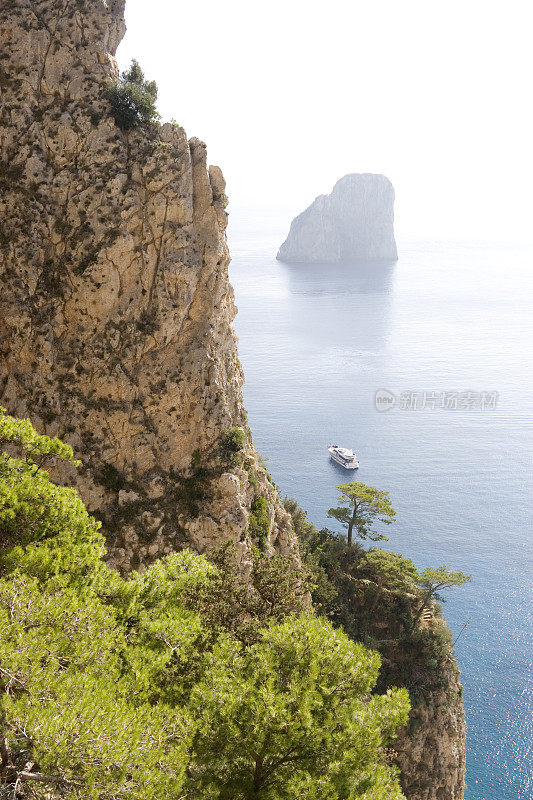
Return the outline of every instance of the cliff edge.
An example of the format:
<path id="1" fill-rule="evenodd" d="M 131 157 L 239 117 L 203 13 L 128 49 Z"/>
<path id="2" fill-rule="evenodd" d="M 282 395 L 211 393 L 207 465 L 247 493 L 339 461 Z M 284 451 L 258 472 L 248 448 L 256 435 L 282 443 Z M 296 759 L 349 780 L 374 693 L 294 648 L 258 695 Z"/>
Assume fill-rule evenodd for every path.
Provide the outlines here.
<path id="1" fill-rule="evenodd" d="M 463 800 L 465 788 L 465 756 L 466 728 L 459 672 L 455 659 L 451 657 L 439 663 L 439 683 L 427 686 L 422 696 L 412 698 L 413 705 L 407 727 L 401 729 L 393 747 L 396 754 L 396 762 L 400 768 L 402 788 L 408 800 Z"/>
<path id="2" fill-rule="evenodd" d="M 285 499 L 285 507 L 291 514 L 295 530 L 299 538 L 303 563 L 313 575 L 312 599 L 315 608 L 354 640 L 380 653 L 381 667 L 376 690 L 385 692 L 393 687 L 404 687 L 410 692 L 411 708 L 408 722 L 390 747 L 389 756 L 401 771 L 401 786 L 407 800 L 462 800 L 465 788 L 465 751 L 466 729 L 459 669 L 453 651 L 453 638 L 438 605 L 423 593 L 419 584 L 420 577 L 412 562 L 399 554 L 377 548 L 366 549 L 356 542 L 348 546 L 345 538 L 325 529 L 319 530 L 307 520 L 306 514 L 293 499 Z"/>
<path id="3" fill-rule="evenodd" d="M 0 280 L 0 403 L 16 416 L 29 417 L 38 428 L 69 442 L 83 462 L 82 475 L 60 474 L 53 477 L 75 482 L 88 508 L 103 520 L 112 564 L 125 571 L 187 544 L 203 553 L 232 538 L 244 568 L 249 568 L 252 543 L 297 558 L 297 547 L 289 519 L 254 449 L 240 395 L 243 380 L 232 323 L 236 311 L 228 274 L 229 255 L 226 240 L 225 184 L 220 168 L 207 166 L 205 145 L 174 124 L 154 125 L 123 131 L 116 125 L 105 90 L 119 79 L 114 53 L 125 31 L 123 0 L 5 0 L 0 11 Z"/>
<path id="4" fill-rule="evenodd" d="M 396 260 L 398 256 L 394 235 L 394 190 L 390 181 L 382 174 L 349 174 L 337 181 L 330 195 L 321 195 L 303 212 L 293 220 L 287 239 L 281 246 L 277 255 L 278 260 L 286 262 L 338 262 L 360 260 Z"/>

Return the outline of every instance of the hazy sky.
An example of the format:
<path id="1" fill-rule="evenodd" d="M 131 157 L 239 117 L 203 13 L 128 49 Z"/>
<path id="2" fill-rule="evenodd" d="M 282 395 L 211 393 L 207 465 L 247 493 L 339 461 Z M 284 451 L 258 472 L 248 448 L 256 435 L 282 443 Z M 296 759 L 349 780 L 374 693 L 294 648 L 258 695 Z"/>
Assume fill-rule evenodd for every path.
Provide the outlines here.
<path id="1" fill-rule="evenodd" d="M 155 78 L 159 87 L 159 108 L 164 119 L 174 119 L 207 143 L 210 163 L 220 164 L 226 177 L 233 214 L 243 207 L 287 210 L 288 218 L 305 208 L 318 194 L 329 192 L 337 179 L 349 172 L 382 172 L 392 180 L 396 190 L 397 233 L 411 235 L 510 240 L 533 239 L 533 154 L 531 7 L 529 0 L 366 0 L 270 0 L 266 3 L 240 0 L 127 0 L 127 33 L 117 55 L 122 69 L 135 56 L 149 78 Z"/>

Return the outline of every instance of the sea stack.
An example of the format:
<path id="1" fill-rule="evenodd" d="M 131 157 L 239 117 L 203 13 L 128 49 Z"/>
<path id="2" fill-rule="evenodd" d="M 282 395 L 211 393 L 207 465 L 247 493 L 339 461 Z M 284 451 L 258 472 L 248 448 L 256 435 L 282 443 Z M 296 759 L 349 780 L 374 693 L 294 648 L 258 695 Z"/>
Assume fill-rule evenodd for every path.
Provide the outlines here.
<path id="1" fill-rule="evenodd" d="M 292 221 L 288 237 L 281 246 L 277 255 L 278 260 L 290 263 L 297 262 L 338 262 L 364 260 L 397 260 L 397 251 L 394 234 L 394 189 L 389 179 L 382 174 L 354 173 L 345 176 L 338 181 L 329 195 L 321 195 L 303 212 Z"/>

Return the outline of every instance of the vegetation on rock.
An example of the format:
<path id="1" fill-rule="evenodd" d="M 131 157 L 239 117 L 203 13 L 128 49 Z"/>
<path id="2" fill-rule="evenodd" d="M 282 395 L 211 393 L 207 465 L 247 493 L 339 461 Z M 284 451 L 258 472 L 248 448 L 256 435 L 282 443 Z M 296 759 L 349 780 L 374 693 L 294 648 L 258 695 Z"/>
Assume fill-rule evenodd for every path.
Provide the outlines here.
<path id="1" fill-rule="evenodd" d="M 159 116 L 156 110 L 156 103 L 158 91 L 155 81 L 147 81 L 137 61 L 133 60 L 129 68 L 122 73 L 118 82 L 112 86 L 108 87 L 106 93 L 117 125 L 124 131 L 157 121 Z"/>
<path id="2" fill-rule="evenodd" d="M 410 703 L 404 689 L 373 694 L 381 658 L 323 620 L 305 612 L 301 589 L 277 557 L 258 554 L 248 589 L 229 565 L 228 552 L 219 552 L 219 566 L 187 550 L 164 557 L 142 572 L 123 578 L 103 564 L 104 539 L 73 489 L 54 485 L 42 467 L 47 459 L 72 458 L 71 448 L 34 432 L 28 421 L 17 422 L 1 411 L 0 436 L 5 449 L 0 458 L 0 540 L 2 545 L 0 583 L 0 760 L 0 795 L 8 797 L 63 797 L 81 800 L 155 800 L 159 798 L 275 800 L 279 798 L 401 800 L 397 770 L 388 764 L 383 748 L 407 718 Z"/>
<path id="3" fill-rule="evenodd" d="M 219 440 L 219 450 L 221 459 L 229 465 L 235 465 L 241 462 L 241 452 L 244 446 L 245 440 L 245 434 L 243 429 L 239 427 L 231 427 L 221 433 Z"/>
<path id="4" fill-rule="evenodd" d="M 289 616 L 299 617 L 307 612 L 306 595 L 310 588 L 310 577 L 307 571 L 296 570 L 287 557 L 280 554 L 267 554 L 254 548 L 252 571 L 245 579 L 236 567 L 235 545 L 229 542 L 211 552 L 210 559 L 216 568 L 208 584 L 184 595 L 183 601 L 188 608 L 201 614 L 205 625 L 216 631 L 223 629 L 230 631 L 233 637 L 246 644 L 257 643 L 262 628 L 271 622 L 280 622 Z"/>
<path id="5" fill-rule="evenodd" d="M 468 582 L 472 582 L 472 576 L 456 571 L 452 571 L 445 565 L 435 568 L 431 567 L 424 570 L 419 576 L 419 585 L 425 589 L 425 593 L 422 599 L 421 610 L 434 598 L 443 603 L 444 599 L 439 593 L 442 590 L 461 586 Z"/>
<path id="6" fill-rule="evenodd" d="M 465 759 L 465 723 L 459 672 L 453 653 L 452 636 L 434 600 L 438 589 L 462 584 L 471 578 L 444 567 L 424 570 L 420 575 L 410 560 L 398 554 L 373 547 L 366 551 L 358 541 L 348 545 L 346 538 L 325 529 L 319 531 L 307 519 L 305 513 L 294 500 L 285 499 L 285 507 L 290 512 L 300 543 L 302 558 L 311 575 L 313 604 L 319 613 L 328 617 L 335 627 L 343 628 L 350 638 L 379 652 L 383 661 L 375 690 L 382 692 L 393 685 L 408 688 L 412 706 L 408 722 L 392 745 L 393 760 L 401 769 L 400 782 L 406 797 L 428 800 L 439 797 L 462 797 L 464 789 Z"/>
<path id="7" fill-rule="evenodd" d="M 249 516 L 248 530 L 252 538 L 258 545 L 260 549 L 264 548 L 268 534 L 269 529 L 268 504 L 265 497 L 256 497 L 252 503 Z"/>
<path id="8" fill-rule="evenodd" d="M 206 682 L 193 689 L 191 705 L 195 718 L 201 720 L 194 743 L 196 758 L 193 768 L 199 796 L 226 798 L 305 798 L 401 797 L 393 772 L 384 764 L 379 765 L 378 749 L 384 735 L 392 734 L 406 716 L 408 707 L 405 694 L 395 691 L 382 695 L 369 695 L 378 675 L 379 656 L 350 641 L 342 631 L 334 631 L 321 619 L 306 616 L 263 629 L 259 641 L 243 651 L 234 641 L 222 640 L 212 651 Z"/>
<path id="9" fill-rule="evenodd" d="M 327 529 L 319 531 L 312 525 L 294 500 L 286 499 L 285 506 L 290 513 L 300 542 L 303 560 L 312 575 L 313 588 L 312 593 L 314 606 L 338 627 L 342 627 L 351 638 L 381 652 L 382 666 L 377 686 L 381 691 L 394 684 L 408 688 L 413 702 L 423 702 L 434 688 L 446 680 L 442 667 L 443 663 L 452 663 L 452 641 L 450 632 L 433 600 L 436 590 L 471 581 L 471 576 L 449 571 L 447 567 L 424 570 L 420 575 L 411 560 L 396 553 L 374 548 L 366 550 L 357 542 L 348 543 L 348 539 Z M 368 538 L 374 538 L 374 534 L 368 535 L 368 526 L 377 514 L 386 518 L 382 521 L 392 521 L 394 514 L 386 493 L 357 483 L 339 485 L 342 496 L 354 504 L 351 508 L 335 509 L 342 524 L 349 525 L 356 511 L 355 503 L 368 502 L 372 506 L 363 512 L 361 526 Z M 430 619 L 421 625 L 422 612 L 426 609 L 430 612 Z M 357 530 L 357 517 L 354 526 Z"/>

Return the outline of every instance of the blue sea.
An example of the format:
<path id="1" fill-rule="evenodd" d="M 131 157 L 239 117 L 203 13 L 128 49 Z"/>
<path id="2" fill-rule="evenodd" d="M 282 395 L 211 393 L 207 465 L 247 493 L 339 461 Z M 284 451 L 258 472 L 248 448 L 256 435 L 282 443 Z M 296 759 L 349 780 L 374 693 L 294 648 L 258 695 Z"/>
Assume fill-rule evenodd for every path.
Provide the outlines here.
<path id="1" fill-rule="evenodd" d="M 246 380 L 245 401 L 258 450 L 265 458 L 282 495 L 294 496 L 317 526 L 336 527 L 325 511 L 335 503 L 337 483 L 355 478 L 329 460 L 326 448 L 331 442 L 353 448 L 361 459 L 357 480 L 389 491 L 398 519 L 386 532 L 390 540 L 385 546 L 412 558 L 418 567 L 445 564 L 472 574 L 475 582 L 448 592 L 444 613 L 457 640 L 455 651 L 461 668 L 468 728 L 466 800 L 532 800 L 533 715 L 532 512 L 531 494 L 532 432 L 531 419 L 533 378 L 531 368 L 533 250 L 527 247 L 434 241 L 399 241 L 399 262 L 331 265 L 288 265 L 275 261 L 276 250 L 287 234 L 289 219 L 276 214 L 235 212 L 230 219 L 231 277 L 239 310 L 235 323 Z M 392 394 L 394 405 L 386 411 L 376 410 L 375 393 L 380 389 Z"/>

